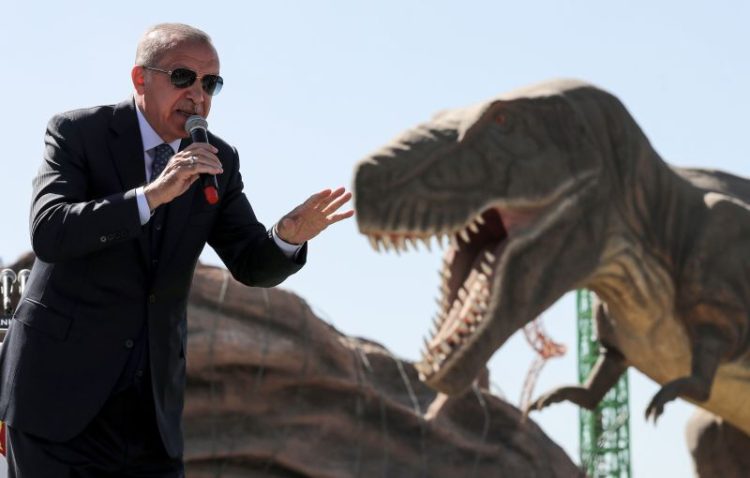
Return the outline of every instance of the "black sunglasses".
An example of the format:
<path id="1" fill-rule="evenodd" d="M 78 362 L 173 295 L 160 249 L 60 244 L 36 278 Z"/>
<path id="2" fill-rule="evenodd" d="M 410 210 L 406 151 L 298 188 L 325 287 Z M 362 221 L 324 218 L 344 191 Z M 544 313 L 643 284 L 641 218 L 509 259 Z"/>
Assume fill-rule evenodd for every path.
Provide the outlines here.
<path id="1" fill-rule="evenodd" d="M 143 68 L 145 69 L 164 73 L 169 75 L 171 84 L 177 88 L 186 88 L 192 86 L 196 80 L 200 78 L 203 90 L 209 95 L 214 96 L 220 92 L 223 85 L 223 77 L 211 74 L 198 77 L 196 72 L 186 68 L 177 68 L 173 70 L 165 70 L 144 65 Z"/>

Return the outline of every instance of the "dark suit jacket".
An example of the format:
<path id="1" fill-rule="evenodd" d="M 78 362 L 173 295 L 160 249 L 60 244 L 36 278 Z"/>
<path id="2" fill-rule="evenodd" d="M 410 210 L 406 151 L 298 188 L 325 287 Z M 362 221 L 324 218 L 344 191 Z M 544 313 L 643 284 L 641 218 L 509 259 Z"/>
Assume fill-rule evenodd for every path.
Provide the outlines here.
<path id="1" fill-rule="evenodd" d="M 167 451 L 173 458 L 182 454 L 181 418 L 185 380 L 186 308 L 194 268 L 205 242 L 212 246 L 235 278 L 248 285 L 270 287 L 278 284 L 305 264 L 306 247 L 293 260 L 286 257 L 274 243 L 265 227 L 257 220 L 244 194 L 236 150 L 209 132 L 209 142 L 218 148 L 224 172 L 218 178 L 221 201 L 213 206 L 207 204 L 196 182 L 188 191 L 167 205 L 158 264 L 152 263 L 147 228 L 140 224 L 135 189 L 146 182 L 142 144 L 133 99 L 120 104 L 75 111 L 55 116 L 48 125 L 44 161 L 34 182 L 31 221 L 32 244 L 37 258 L 0 353 L 0 417 L 13 428 L 54 441 L 66 441 L 82 431 L 110 396 L 143 324 L 147 324 L 151 377 L 157 422 Z"/>

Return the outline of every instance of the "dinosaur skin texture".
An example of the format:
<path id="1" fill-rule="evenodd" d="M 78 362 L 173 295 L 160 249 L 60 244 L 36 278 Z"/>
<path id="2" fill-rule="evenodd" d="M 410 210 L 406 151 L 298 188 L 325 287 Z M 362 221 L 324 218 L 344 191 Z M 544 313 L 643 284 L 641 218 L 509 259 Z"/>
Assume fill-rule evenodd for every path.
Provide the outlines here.
<path id="1" fill-rule="evenodd" d="M 591 409 L 630 365 L 662 385 L 645 412 L 656 421 L 667 403 L 679 396 L 688 399 L 750 435 L 750 365 L 747 340 L 750 311 L 750 186 L 749 180 L 716 171 L 675 169 L 662 160 L 622 103 L 613 95 L 580 81 L 562 80 L 533 85 L 468 108 L 442 112 L 428 122 L 407 131 L 357 165 L 355 181 L 355 201 L 360 232 L 368 236 L 375 249 L 405 249 L 410 242 L 449 239 L 444 265 L 440 311 L 418 367 L 422 381 L 447 394 L 462 393 L 506 340 L 569 291 L 582 287 L 594 290 L 602 302 L 595 312 L 603 352 L 586 385 L 563 387 L 540 397 L 530 408 L 537 409 L 565 399 Z"/>

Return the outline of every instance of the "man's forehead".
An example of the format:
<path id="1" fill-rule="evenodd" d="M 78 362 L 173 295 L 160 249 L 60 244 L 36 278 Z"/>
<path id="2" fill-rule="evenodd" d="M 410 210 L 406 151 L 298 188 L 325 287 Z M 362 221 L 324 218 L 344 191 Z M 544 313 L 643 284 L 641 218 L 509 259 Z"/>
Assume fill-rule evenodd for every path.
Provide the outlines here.
<path id="1" fill-rule="evenodd" d="M 184 43 L 176 46 L 168 50 L 163 56 L 160 63 L 164 66 L 172 67 L 173 66 L 190 66 L 205 69 L 214 69 L 218 71 L 220 64 L 217 52 L 212 46 L 202 43 L 193 42 L 191 43 Z"/>

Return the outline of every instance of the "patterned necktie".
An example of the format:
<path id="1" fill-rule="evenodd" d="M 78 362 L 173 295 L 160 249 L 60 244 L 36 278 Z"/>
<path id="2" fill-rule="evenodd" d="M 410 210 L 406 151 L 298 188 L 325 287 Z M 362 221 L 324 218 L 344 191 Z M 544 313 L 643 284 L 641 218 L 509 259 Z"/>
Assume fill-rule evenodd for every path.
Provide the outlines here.
<path id="1" fill-rule="evenodd" d="M 154 181 L 162 172 L 166 166 L 169 160 L 174 154 L 172 147 L 169 144 L 163 143 L 154 148 L 154 157 L 151 170 L 151 181 Z"/>

